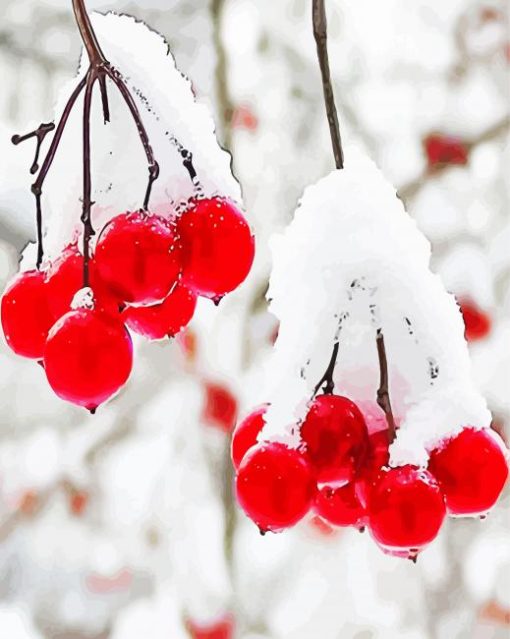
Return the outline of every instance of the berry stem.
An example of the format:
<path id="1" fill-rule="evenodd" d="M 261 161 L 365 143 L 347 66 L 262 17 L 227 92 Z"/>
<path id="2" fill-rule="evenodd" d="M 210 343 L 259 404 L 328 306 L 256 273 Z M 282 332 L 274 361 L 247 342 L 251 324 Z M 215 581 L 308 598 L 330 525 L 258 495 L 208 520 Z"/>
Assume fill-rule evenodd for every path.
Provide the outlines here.
<path id="1" fill-rule="evenodd" d="M 326 394 L 333 394 L 334 390 L 334 383 L 333 378 L 334 370 L 336 363 L 338 355 L 339 347 L 339 342 L 335 341 L 333 348 L 331 357 L 327 369 L 318 383 L 315 387 L 312 399 L 315 397 L 324 384 L 323 393 Z"/>
<path id="2" fill-rule="evenodd" d="M 389 380 L 387 360 L 383 331 L 378 327 L 376 334 L 376 341 L 380 372 L 380 380 L 379 387 L 377 391 L 377 402 L 379 406 L 385 414 L 388 428 L 388 439 L 390 444 L 394 441 L 396 433 L 396 426 L 393 415 L 389 392 Z"/>
<path id="3" fill-rule="evenodd" d="M 83 283 L 84 287 L 90 286 L 89 277 L 90 239 L 94 232 L 91 222 L 91 208 L 93 203 L 91 200 L 91 169 L 90 146 L 90 117 L 93 86 L 97 78 L 97 74 L 88 72 L 87 75 L 87 81 L 84 98 L 83 121 L 83 189 L 82 212 L 81 220 L 83 224 Z"/>
<path id="4" fill-rule="evenodd" d="M 337 169 L 342 169 L 344 165 L 344 159 L 341 138 L 337 113 L 331 79 L 327 46 L 327 21 L 324 0 L 313 0 L 312 11 L 313 32 L 316 43 L 318 59 L 321 72 L 323 90 L 326 110 L 334 156 Z"/>
<path id="5" fill-rule="evenodd" d="M 90 19 L 86 10 L 84 0 L 72 0 L 73 9 L 78 28 L 80 32 L 82 40 L 86 49 L 91 65 L 97 67 L 107 64 L 107 61 L 99 45 L 96 35 L 91 24 Z"/>

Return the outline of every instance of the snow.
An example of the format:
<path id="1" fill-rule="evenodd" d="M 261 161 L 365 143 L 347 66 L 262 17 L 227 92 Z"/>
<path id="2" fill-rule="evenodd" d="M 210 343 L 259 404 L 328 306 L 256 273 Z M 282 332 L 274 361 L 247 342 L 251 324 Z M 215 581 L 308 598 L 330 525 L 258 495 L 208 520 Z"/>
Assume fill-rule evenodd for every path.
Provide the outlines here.
<path id="1" fill-rule="evenodd" d="M 271 404 L 261 438 L 277 438 L 295 446 L 299 445 L 299 429 L 293 428 L 304 416 L 315 385 L 326 368 L 335 338 L 341 342 L 335 377 L 338 392 L 357 400 L 368 400 L 375 397 L 378 381 L 375 333 L 380 327 L 384 335 L 389 363 L 391 400 L 400 429 L 391 450 L 391 462 L 396 465 L 408 463 L 425 464 L 431 447 L 445 437 L 460 431 L 465 426 L 488 427 L 491 417 L 485 402 L 473 383 L 462 318 L 454 297 L 447 293 L 440 279 L 429 269 L 430 245 L 405 210 L 394 189 L 370 160 L 355 149 L 347 149 L 345 169 L 333 172 L 306 189 L 291 224 L 272 240 L 273 266 L 268 293 L 271 311 L 280 321 L 279 335 L 267 367 L 267 399 Z"/>

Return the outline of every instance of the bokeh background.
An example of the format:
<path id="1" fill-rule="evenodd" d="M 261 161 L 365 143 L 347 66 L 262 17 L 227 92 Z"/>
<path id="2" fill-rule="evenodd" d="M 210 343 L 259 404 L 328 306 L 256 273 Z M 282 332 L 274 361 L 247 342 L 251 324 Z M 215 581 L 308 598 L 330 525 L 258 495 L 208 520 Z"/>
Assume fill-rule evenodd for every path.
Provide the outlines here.
<path id="1" fill-rule="evenodd" d="M 107 2 L 89 0 L 88 8 L 131 13 L 166 36 L 180 69 L 191 79 L 197 98 L 213 110 L 221 143 L 233 152 L 233 164 L 258 241 L 257 261 L 249 280 L 217 308 L 204 302 L 189 328 L 171 343 L 137 344 L 137 366 L 125 390 L 93 416 L 53 397 L 37 364 L 14 357 L 0 342 L 0 637 L 7 639 L 187 639 L 498 639 L 510 636 L 510 544 L 507 494 L 486 520 L 451 520 L 416 564 L 383 555 L 367 537 L 353 530 L 336 530 L 311 517 L 286 534 L 261 536 L 233 502 L 228 447 L 234 420 L 252 407 L 277 328 L 264 299 L 270 267 L 268 237 L 289 222 L 303 188 L 333 168 L 312 31 L 310 0 L 151 0 Z M 494 414 L 494 427 L 506 438 L 510 427 L 510 237 L 508 163 L 510 37 L 505 4 L 486 0 L 329 0 L 328 4 L 331 63 L 343 137 L 364 146 L 394 183 L 412 215 L 433 245 L 433 266 L 463 306 L 475 374 Z M 30 188 L 31 143 L 13 148 L 9 138 L 53 119 L 53 104 L 61 84 L 75 75 L 81 46 L 68 0 L 0 0 L 0 286 L 16 271 L 19 252 L 34 235 L 34 206 Z"/>

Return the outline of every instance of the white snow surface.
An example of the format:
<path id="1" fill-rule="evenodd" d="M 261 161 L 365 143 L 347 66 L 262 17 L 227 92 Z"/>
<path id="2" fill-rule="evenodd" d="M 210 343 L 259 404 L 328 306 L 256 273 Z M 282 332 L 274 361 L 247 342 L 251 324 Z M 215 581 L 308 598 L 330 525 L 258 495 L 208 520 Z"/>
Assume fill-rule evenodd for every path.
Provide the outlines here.
<path id="1" fill-rule="evenodd" d="M 398 466 L 407 463 L 426 464 L 429 450 L 442 439 L 458 432 L 465 426 L 488 427 L 492 418 L 485 401 L 473 383 L 462 317 L 454 297 L 447 293 L 439 277 L 429 270 L 430 245 L 406 211 L 395 190 L 370 159 L 353 149 L 346 153 L 346 167 L 342 170 L 336 170 L 306 189 L 291 223 L 284 232 L 272 238 L 273 267 L 268 294 L 270 309 L 281 322 L 274 352 L 267 366 L 267 399 L 271 404 L 260 439 L 279 439 L 293 446 L 299 445 L 299 428 L 295 427 L 304 416 L 315 386 L 327 367 L 336 335 L 341 343 L 335 374 L 335 391 L 361 403 L 375 400 L 379 379 L 379 370 L 376 347 L 376 329 L 381 328 L 385 339 L 390 378 L 390 394 L 399 430 L 391 449 L 391 463 Z"/>
<path id="2" fill-rule="evenodd" d="M 120 73 L 135 100 L 160 169 L 160 175 L 153 185 L 150 207 L 151 211 L 171 218 L 181 204 L 199 192 L 206 196 L 221 194 L 241 203 L 240 188 L 231 171 L 229 154 L 220 147 L 216 139 L 213 120 L 206 106 L 195 101 L 190 81 L 180 73 L 163 37 L 132 17 L 110 13 L 106 15 L 94 13 L 91 20 L 106 57 Z M 91 119 L 92 222 L 98 236 L 105 223 L 117 214 L 129 210 L 137 210 L 142 206 L 148 179 L 147 159 L 134 122 L 118 90 L 111 81 L 107 79 L 108 95 L 111 115 L 109 124 L 104 122 L 98 83 L 94 85 Z M 83 123 L 83 90 L 71 114 L 43 189 L 43 209 L 46 259 L 52 259 L 82 232 L 80 217 L 82 208 L 83 182 L 82 135 Z M 88 69 L 88 58 L 84 53 L 77 77 L 63 87 L 55 111 L 57 122 L 72 92 Z M 175 139 L 192 154 L 198 181 L 194 184 L 183 164 Z M 31 251 L 22 268 L 31 268 Z"/>

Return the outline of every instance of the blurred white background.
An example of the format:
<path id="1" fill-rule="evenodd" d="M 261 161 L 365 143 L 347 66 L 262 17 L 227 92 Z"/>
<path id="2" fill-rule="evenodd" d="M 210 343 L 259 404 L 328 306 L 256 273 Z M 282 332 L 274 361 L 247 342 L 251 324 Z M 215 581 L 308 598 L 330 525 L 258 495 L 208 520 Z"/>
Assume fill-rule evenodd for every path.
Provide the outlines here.
<path id="1" fill-rule="evenodd" d="M 497 639 L 510 636 L 510 544 L 506 496 L 486 521 L 451 520 L 415 565 L 383 555 L 366 537 L 353 530 L 334 530 L 310 519 L 288 533 L 261 537 L 232 501 L 228 448 L 233 412 L 245 413 L 258 400 L 262 369 L 277 328 L 264 299 L 269 269 L 268 237 L 289 222 L 303 188 L 333 168 L 312 30 L 310 0 L 146 0 L 108 3 L 89 0 L 89 9 L 130 13 L 165 35 L 181 71 L 191 79 L 198 100 L 212 108 L 221 142 L 233 153 L 233 164 L 257 238 L 257 263 L 248 281 L 218 308 L 201 303 L 190 328 L 172 343 L 138 344 L 135 373 L 123 392 L 94 416 L 65 404 L 50 394 L 39 366 L 12 356 L 2 339 L 0 351 L 0 637 L 8 639 L 322 639 Z M 470 346 L 476 377 L 493 411 L 496 427 L 505 437 L 510 425 L 510 227 L 507 164 L 510 39 L 505 4 L 486 0 L 382 0 L 328 1 L 330 58 L 343 137 L 362 144 L 394 183 L 412 215 L 433 244 L 433 266 L 460 301 L 471 306 Z M 69 0 L 0 0 L 0 78 L 0 276 L 2 287 L 17 268 L 18 253 L 35 234 L 33 198 L 30 191 L 31 142 L 14 148 L 9 138 L 53 119 L 53 104 L 61 84 L 74 76 L 81 48 Z M 477 313 L 489 322 L 488 329 L 478 330 Z"/>

